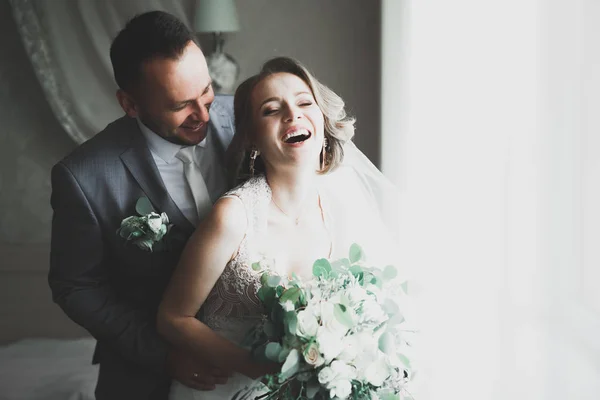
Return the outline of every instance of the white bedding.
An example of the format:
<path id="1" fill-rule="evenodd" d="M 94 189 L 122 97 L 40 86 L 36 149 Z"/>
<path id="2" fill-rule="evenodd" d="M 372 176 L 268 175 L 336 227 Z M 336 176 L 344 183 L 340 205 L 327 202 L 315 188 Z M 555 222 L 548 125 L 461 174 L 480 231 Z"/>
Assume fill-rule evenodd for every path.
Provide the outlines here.
<path id="1" fill-rule="evenodd" d="M 71 340 L 47 339 L 25 339 L 12 344 L 0 347 L 0 400 L 93 400 L 98 370 L 98 365 L 90 365 L 95 344 L 94 338 L 83 338 Z"/>

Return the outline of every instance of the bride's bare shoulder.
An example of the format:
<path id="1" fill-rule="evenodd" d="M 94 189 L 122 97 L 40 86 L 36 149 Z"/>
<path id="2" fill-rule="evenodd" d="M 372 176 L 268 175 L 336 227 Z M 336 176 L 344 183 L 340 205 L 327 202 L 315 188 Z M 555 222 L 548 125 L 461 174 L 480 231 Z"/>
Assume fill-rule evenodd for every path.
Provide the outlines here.
<path id="1" fill-rule="evenodd" d="M 218 225 L 220 228 L 235 232 L 244 233 L 247 226 L 247 219 L 245 207 L 240 199 L 236 196 L 226 196 L 219 199 L 215 204 L 210 214 L 209 219 L 212 220 L 212 225 Z"/>

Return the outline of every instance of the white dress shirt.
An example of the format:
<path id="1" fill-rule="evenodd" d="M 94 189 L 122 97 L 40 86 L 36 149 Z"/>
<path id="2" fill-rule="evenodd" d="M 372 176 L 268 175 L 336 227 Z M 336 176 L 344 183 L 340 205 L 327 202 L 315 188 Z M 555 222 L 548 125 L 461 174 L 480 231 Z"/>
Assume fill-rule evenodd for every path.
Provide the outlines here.
<path id="1" fill-rule="evenodd" d="M 183 146 L 167 141 L 144 125 L 138 118 L 138 124 L 146 140 L 163 182 L 170 196 L 186 218 L 194 224 L 198 218 L 197 211 L 191 191 L 187 183 L 184 172 L 184 163 L 174 156 Z M 220 197 L 226 189 L 225 175 L 222 160 L 218 158 L 217 150 L 211 138 L 211 128 L 209 124 L 206 138 L 195 147 L 196 155 L 202 175 L 205 181 L 212 204 Z"/>

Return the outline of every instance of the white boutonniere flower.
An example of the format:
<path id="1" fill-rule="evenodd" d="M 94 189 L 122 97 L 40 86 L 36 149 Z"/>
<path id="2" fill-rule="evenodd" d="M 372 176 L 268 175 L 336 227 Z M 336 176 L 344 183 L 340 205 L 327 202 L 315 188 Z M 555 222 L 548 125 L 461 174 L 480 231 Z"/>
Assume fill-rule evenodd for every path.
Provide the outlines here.
<path id="1" fill-rule="evenodd" d="M 141 197 L 136 204 L 136 210 L 140 216 L 131 216 L 123 219 L 117 233 L 119 235 L 127 241 L 132 243 L 141 249 L 146 250 L 153 251 L 154 245 L 162 240 L 172 226 L 169 222 L 168 216 L 164 212 L 160 214 L 155 212 L 149 200 L 145 197 Z"/>

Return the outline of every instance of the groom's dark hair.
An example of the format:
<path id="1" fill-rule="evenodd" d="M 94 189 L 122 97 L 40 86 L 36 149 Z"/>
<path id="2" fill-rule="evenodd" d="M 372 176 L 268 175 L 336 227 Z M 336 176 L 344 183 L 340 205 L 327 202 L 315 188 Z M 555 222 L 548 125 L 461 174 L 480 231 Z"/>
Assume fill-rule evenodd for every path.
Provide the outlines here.
<path id="1" fill-rule="evenodd" d="M 125 91 L 132 89 L 142 79 L 142 66 L 144 62 L 156 58 L 176 59 L 180 57 L 188 43 L 192 41 L 198 44 L 194 34 L 184 23 L 171 14 L 161 11 L 150 11 L 136 16 L 129 20 L 113 41 L 110 50 L 110 56 L 115 79 L 118 86 Z"/>

